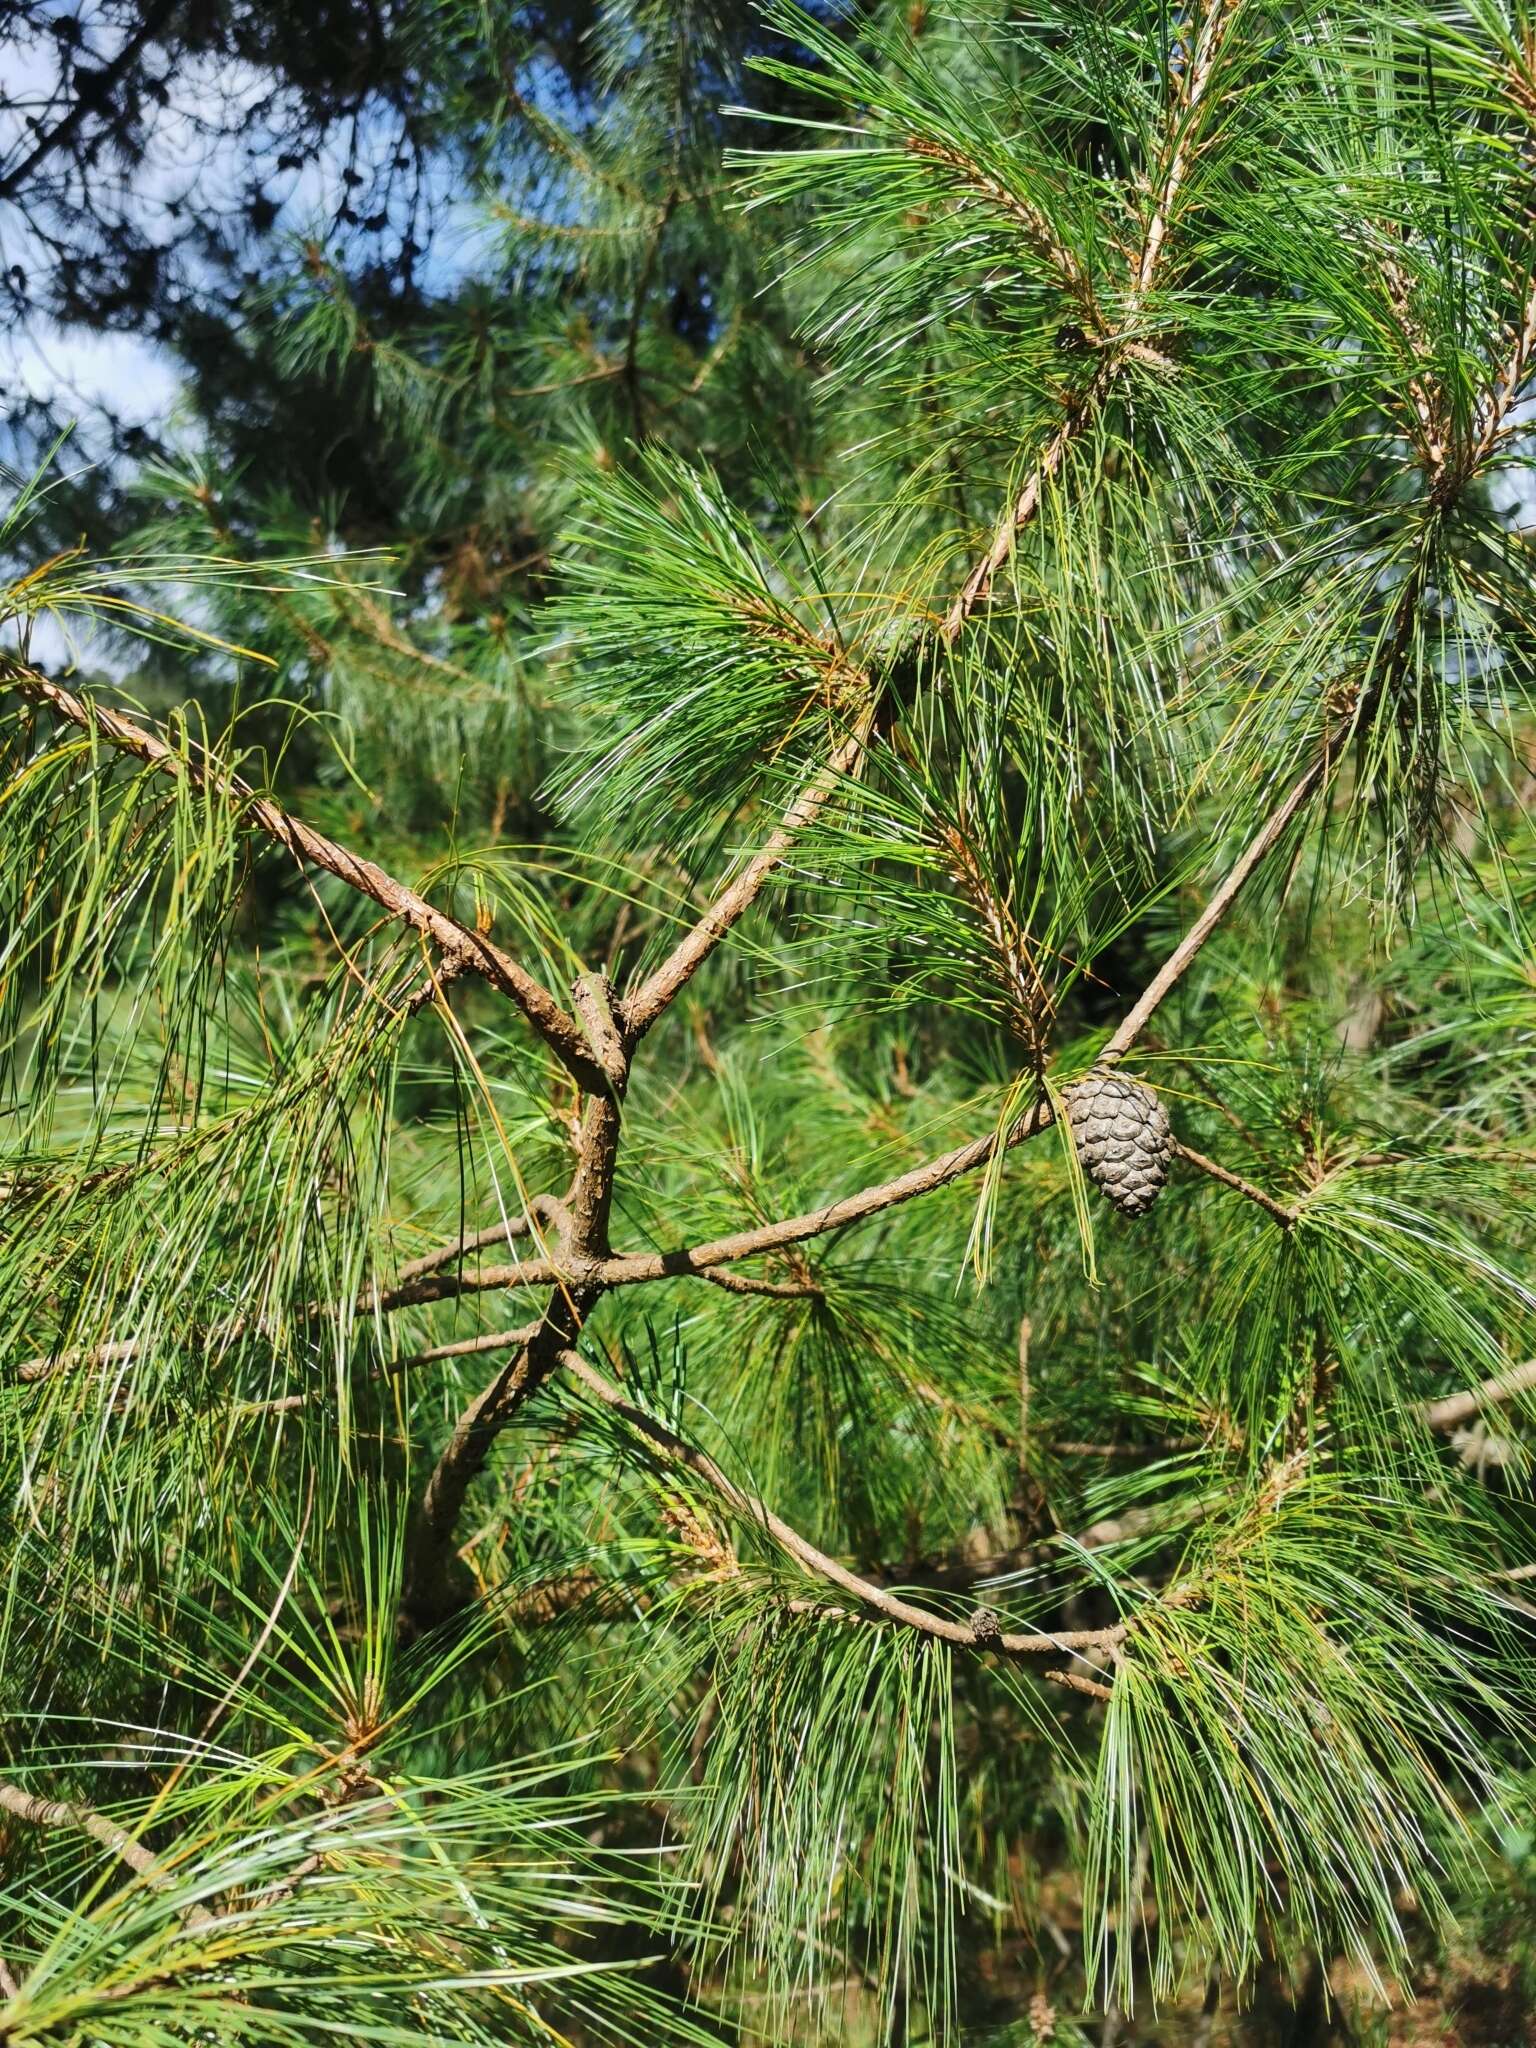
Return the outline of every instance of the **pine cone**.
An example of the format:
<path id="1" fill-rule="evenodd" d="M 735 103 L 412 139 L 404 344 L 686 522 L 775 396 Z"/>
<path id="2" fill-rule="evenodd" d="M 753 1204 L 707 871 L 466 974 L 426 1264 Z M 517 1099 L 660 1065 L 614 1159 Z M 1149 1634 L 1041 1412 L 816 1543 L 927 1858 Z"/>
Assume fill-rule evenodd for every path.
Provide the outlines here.
<path id="1" fill-rule="evenodd" d="M 1121 1213 L 1135 1217 L 1150 1207 L 1165 1183 L 1172 1136 L 1167 1114 L 1157 1095 L 1143 1086 L 1113 1073 L 1092 1074 L 1068 1094 L 1067 1107 L 1076 1151 L 1085 1174 Z"/>
<path id="2" fill-rule="evenodd" d="M 992 1643 L 998 1641 L 1002 1633 L 1000 1620 L 995 1610 L 986 1606 L 980 1606 L 974 1610 L 970 1617 L 970 1628 L 974 1640 L 979 1643 Z"/>

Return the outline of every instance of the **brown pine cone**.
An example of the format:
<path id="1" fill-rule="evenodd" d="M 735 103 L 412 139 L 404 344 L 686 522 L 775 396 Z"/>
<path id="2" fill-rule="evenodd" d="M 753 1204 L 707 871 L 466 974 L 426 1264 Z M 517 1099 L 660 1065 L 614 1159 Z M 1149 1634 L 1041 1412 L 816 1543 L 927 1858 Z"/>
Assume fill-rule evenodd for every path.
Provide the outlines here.
<path id="1" fill-rule="evenodd" d="M 972 1636 L 977 1643 L 993 1643 L 999 1640 L 1002 1633 L 1000 1620 L 995 1610 L 986 1606 L 980 1606 L 974 1610 L 970 1617 L 970 1625 Z"/>
<path id="2" fill-rule="evenodd" d="M 1135 1217 L 1149 1208 L 1165 1184 L 1171 1150 L 1171 1132 L 1167 1114 L 1156 1093 L 1115 1073 L 1095 1073 L 1069 1092 L 1066 1103 L 1074 1142 L 1084 1173 L 1121 1213 Z"/>

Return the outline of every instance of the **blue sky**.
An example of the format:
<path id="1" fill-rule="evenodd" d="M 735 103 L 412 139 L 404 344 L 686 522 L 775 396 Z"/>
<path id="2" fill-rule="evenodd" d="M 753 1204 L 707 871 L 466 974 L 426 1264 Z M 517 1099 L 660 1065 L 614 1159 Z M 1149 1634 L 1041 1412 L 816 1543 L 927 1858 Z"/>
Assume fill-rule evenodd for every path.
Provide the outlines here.
<path id="1" fill-rule="evenodd" d="M 224 206 L 237 213 L 247 197 L 253 144 L 260 152 L 264 128 L 239 123 L 241 108 L 255 109 L 271 93 L 271 77 L 253 67 L 204 58 L 181 61 L 166 70 L 167 104 L 148 112 L 147 146 L 127 185 L 104 166 L 98 195 L 156 240 L 171 229 L 169 208 L 193 190 L 199 207 Z M 175 361 L 166 349 L 142 337 L 62 328 L 39 316 L 0 338 L 0 368 L 10 392 L 55 401 L 61 416 L 80 420 L 75 444 L 82 455 L 92 448 L 91 415 L 103 406 L 128 423 L 162 430 L 173 415 L 179 384 Z M 29 113 L 50 126 L 60 112 L 58 46 L 51 34 L 15 35 L 0 49 L 0 168 L 32 146 Z M 277 138 L 261 186 L 281 208 L 267 246 L 272 253 L 285 237 L 316 232 L 334 242 L 336 214 L 345 196 L 346 140 L 340 136 L 298 170 L 276 170 Z M 450 202 L 427 259 L 437 285 L 473 267 L 478 236 L 478 203 L 439 182 L 439 194 Z M 49 17 L 74 15 L 84 24 L 84 55 L 108 63 L 121 43 L 125 28 L 106 24 L 89 5 L 74 1 L 49 9 Z M 0 263 L 39 272 L 45 263 L 13 209 L 0 209 Z M 359 123 L 359 157 L 366 161 L 372 145 L 393 150 L 395 137 L 378 118 Z M 213 108 L 233 118 L 210 120 Z"/>

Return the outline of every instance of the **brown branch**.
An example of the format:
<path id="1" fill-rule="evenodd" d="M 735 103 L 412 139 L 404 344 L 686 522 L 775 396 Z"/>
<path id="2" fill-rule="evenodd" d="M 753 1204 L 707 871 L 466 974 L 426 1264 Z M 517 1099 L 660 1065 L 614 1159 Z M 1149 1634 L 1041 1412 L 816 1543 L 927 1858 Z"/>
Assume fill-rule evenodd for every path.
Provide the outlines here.
<path id="1" fill-rule="evenodd" d="M 417 1367 L 450 1358 L 509 1348 L 527 1343 L 538 1325 L 531 1323 L 512 1329 L 488 1332 L 426 1348 L 374 1368 L 374 1377 L 395 1377 Z M 15 1368 L 15 1376 L 22 1384 L 45 1379 L 66 1370 L 130 1361 L 139 1355 L 140 1345 L 132 1339 L 84 1350 L 65 1353 L 55 1358 L 33 1358 Z M 235 1412 L 245 1415 L 288 1412 L 307 1405 L 314 1396 L 314 1391 L 301 1391 L 268 1400 L 245 1403 Z M 218 1341 L 228 1341 L 248 1327 L 242 1323 L 215 1334 Z"/>
<path id="2" fill-rule="evenodd" d="M 616 1413 L 674 1463 L 682 1466 L 706 1483 L 737 1514 L 756 1525 L 801 1566 L 888 1619 L 948 1642 L 975 1649 L 980 1641 L 969 1623 L 952 1621 L 912 1605 L 873 1582 L 860 1577 L 814 1546 L 758 1499 L 737 1487 L 711 1458 L 629 1400 L 619 1387 L 573 1350 L 565 1350 L 558 1362 L 600 1402 Z M 1042 1633 L 999 1633 L 990 1646 L 1014 1655 L 1050 1655 L 1064 1650 L 1107 1649 L 1126 1638 L 1130 1624 L 1118 1623 L 1100 1629 Z"/>
<path id="3" fill-rule="evenodd" d="M 782 1245 L 805 1240 L 858 1218 L 845 1213 L 847 1203 L 858 1203 L 865 1196 L 880 1196 L 863 1214 L 873 1213 L 911 1196 L 889 1193 L 898 1184 L 887 1183 L 829 1207 L 699 1246 L 662 1253 L 620 1254 L 601 1259 L 570 1257 L 529 1260 L 518 1265 L 489 1267 L 475 1273 L 430 1275 L 367 1299 L 367 1310 L 381 1314 L 478 1293 L 556 1286 L 608 1289 L 674 1278 L 696 1278 L 735 1293 L 786 1299 L 815 1297 L 823 1291 L 814 1284 L 725 1274 L 714 1269 Z M 479 1338 L 413 1355 L 409 1363 L 425 1362 L 471 1348 L 498 1348 Z"/>
<path id="4" fill-rule="evenodd" d="M 954 171 L 968 192 L 983 200 L 1017 226 L 1037 255 L 1054 271 L 1061 286 L 1091 311 L 1092 295 L 1087 276 L 1075 252 L 1060 238 L 1046 213 L 1036 203 L 1020 196 L 957 148 L 927 137 L 913 136 L 906 139 L 905 150 L 911 155 Z"/>
<path id="5" fill-rule="evenodd" d="M 1154 1458 L 1201 1448 L 1207 1440 L 1201 1436 L 1188 1435 L 1139 1443 L 1100 1443 L 1072 1440 L 1057 1440 L 1046 1446 L 1052 1455 L 1107 1460 L 1133 1460 L 1141 1458 Z"/>
<path id="6" fill-rule="evenodd" d="M 842 780 L 855 772 L 864 755 L 875 720 L 872 706 L 793 802 L 767 842 L 624 1006 L 624 1023 L 634 1041 L 643 1036 L 753 902 L 800 833 L 815 819 Z M 1011 552 L 1017 533 L 1037 512 L 1043 484 L 1058 471 L 1069 444 L 1087 417 L 1091 397 L 1074 406 L 1050 441 L 985 556 L 971 572 L 939 631 L 944 644 L 952 643 L 969 614 L 988 592 L 992 575 Z M 1003 205 L 1036 234 L 1041 223 L 1034 210 L 983 176 L 981 188 L 995 204 Z M 965 171 L 975 182 L 977 169 L 942 148 L 913 145 L 914 151 Z M 1081 287 L 1081 272 L 1076 260 L 1047 237 L 1068 278 Z M 1094 381 L 1095 395 L 1104 374 Z"/>
<path id="7" fill-rule="evenodd" d="M 1026 483 L 998 523 L 989 546 L 973 567 L 943 620 L 939 634 L 945 646 L 953 646 L 973 612 L 989 599 L 994 578 L 1013 553 L 1018 537 L 1038 514 L 1045 486 L 1059 471 L 1071 445 L 1093 417 L 1126 361 L 1145 356 L 1145 347 L 1124 331 L 1102 338 L 1100 363 L 1087 391 L 1070 402 L 1064 416 L 1039 455 Z M 1187 176 L 1199 133 L 1199 112 L 1204 104 L 1219 48 L 1241 0 L 1214 0 L 1203 22 L 1192 62 L 1174 98 L 1165 143 L 1167 161 L 1159 181 L 1159 197 L 1146 228 L 1128 290 L 1127 316 L 1122 331 L 1133 326 L 1138 304 L 1153 288 L 1177 198 Z"/>
<path id="8" fill-rule="evenodd" d="M 1240 1193 L 1263 1209 L 1284 1229 L 1290 1229 L 1296 1222 L 1298 1212 L 1280 1202 L 1250 1181 L 1174 1138 L 1170 1144 L 1174 1154 L 1217 1182 Z"/>
<path id="9" fill-rule="evenodd" d="M 622 1024 L 633 1041 L 643 1036 L 753 903 L 800 833 L 815 819 L 843 780 L 857 770 L 873 727 L 873 713 L 868 710 L 790 806 L 776 829 L 739 875 L 723 891 L 667 958 L 623 1004 Z"/>
<path id="10" fill-rule="evenodd" d="M 503 389 L 500 396 L 518 399 L 551 395 L 624 376 L 624 364 L 612 363 L 570 378 L 527 387 Z"/>
<path id="11" fill-rule="evenodd" d="M 1276 845 L 1298 813 L 1321 784 L 1344 741 L 1338 735 L 1323 743 L 1317 756 L 1252 839 L 1207 902 L 1205 908 L 1117 1028 L 1098 1058 L 1101 1065 L 1116 1063 L 1135 1045 L 1150 1019 L 1211 936 L 1249 877 Z"/>
<path id="12" fill-rule="evenodd" d="M 604 1289 L 684 1276 L 705 1277 L 707 1270 L 822 1235 L 935 1190 L 987 1163 L 999 1149 L 1010 1149 L 1048 1127 L 1054 1119 L 1049 1103 L 1042 1099 L 1003 1133 L 995 1132 L 950 1151 L 899 1177 L 864 1189 L 812 1211 L 756 1227 L 694 1247 L 585 1260 L 575 1257 L 490 1269 L 474 1276 L 425 1276 L 422 1281 L 379 1297 L 376 1306 L 383 1311 L 471 1292 L 556 1283 Z"/>
<path id="13" fill-rule="evenodd" d="M 447 1550 L 468 1488 L 481 1469 L 501 1428 L 532 1387 L 535 1370 L 531 1341 L 515 1353 L 458 1417 L 425 1488 L 413 1528 L 403 1604 L 418 1620 L 435 1619 L 443 1604 L 441 1580 Z"/>
<path id="14" fill-rule="evenodd" d="M 130 1361 L 137 1356 L 140 1348 L 137 1339 L 111 1340 L 91 1349 L 64 1352 L 55 1357 L 40 1356 L 21 1361 L 13 1369 L 13 1377 L 23 1384 L 44 1381 L 62 1372 L 81 1366 L 101 1366 Z"/>
<path id="15" fill-rule="evenodd" d="M 100 1812 L 77 1803 L 42 1798 L 10 1783 L 0 1783 L 0 1809 L 25 1823 L 44 1828 L 66 1828 L 83 1832 L 102 1845 L 152 1888 L 163 1891 L 175 1889 L 175 1881 L 151 1852 L 125 1829 Z M 215 1917 L 196 1904 L 187 1906 L 184 1916 L 190 1925 L 209 1925 Z"/>
<path id="16" fill-rule="evenodd" d="M 279 1416 L 300 1411 L 310 1406 L 314 1400 L 318 1389 L 308 1389 L 265 1400 L 256 1400 L 239 1403 L 232 1412 L 236 1419 L 244 1421 L 260 1417 Z"/>
<path id="17" fill-rule="evenodd" d="M 1159 182 L 1159 196 L 1148 221 L 1134 277 L 1134 291 L 1139 297 L 1151 291 L 1177 201 L 1188 175 L 1199 135 L 1199 114 L 1204 105 L 1219 49 L 1242 0 L 1210 0 L 1197 40 L 1192 62 L 1180 77 L 1173 103 L 1173 116 L 1166 138 L 1168 157 Z"/>
<path id="18" fill-rule="evenodd" d="M 641 196 L 634 185 L 595 161 L 564 128 L 524 95 L 517 83 L 514 67 L 505 55 L 498 55 L 497 70 L 502 92 L 507 104 L 533 131 L 546 146 L 572 166 L 584 181 L 600 182 L 622 198 L 636 199 Z M 627 231 L 638 233 L 642 229 L 637 225 Z"/>
<path id="19" fill-rule="evenodd" d="M 1484 1408 L 1515 1399 L 1522 1394 L 1536 1389 L 1536 1361 L 1527 1361 L 1493 1377 L 1476 1387 L 1421 1405 L 1418 1410 L 1420 1418 L 1429 1428 L 1441 1432 L 1449 1432 L 1476 1418 Z"/>
<path id="20" fill-rule="evenodd" d="M 426 1364 L 435 1363 L 448 1358 L 477 1355 L 494 1350 L 520 1348 L 530 1343 L 537 1332 L 538 1324 L 530 1323 L 508 1329 L 481 1333 L 475 1336 L 446 1342 L 403 1357 L 391 1363 L 385 1370 L 392 1376 Z"/>
<path id="21" fill-rule="evenodd" d="M 989 598 L 993 579 L 1012 554 L 1019 534 L 1031 523 L 1039 510 L 1045 485 L 1055 478 L 1073 441 L 1084 428 L 1108 381 L 1109 371 L 1102 367 L 1086 398 L 1072 406 L 1045 445 L 1023 487 L 996 528 L 988 548 L 972 568 L 946 614 L 940 629 L 940 638 L 947 647 L 955 643 L 972 613 Z"/>
<path id="22" fill-rule="evenodd" d="M 300 860 L 335 876 L 435 944 L 447 962 L 477 973 L 514 1002 L 564 1065 L 586 1086 L 594 1077 L 594 1059 L 577 1023 L 536 980 L 489 939 L 433 905 L 371 861 L 348 850 L 253 791 L 238 776 L 222 773 L 206 754 L 199 765 L 180 754 L 156 734 L 116 711 L 80 698 L 35 670 L 8 663 L 0 674 L 0 683 L 118 749 L 173 777 L 180 777 L 223 798 L 256 828 Z"/>
<path id="23" fill-rule="evenodd" d="M 424 980 L 406 1000 L 404 1006 L 407 1014 L 413 1017 L 439 1000 L 447 989 L 467 971 L 464 959 L 460 956 L 453 956 L 430 964 Z"/>
<path id="24" fill-rule="evenodd" d="M 501 1430 L 556 1369 L 565 1349 L 574 1344 L 603 1289 L 556 1276 L 544 1313 L 517 1351 L 459 1417 L 429 1479 L 407 1534 L 400 1616 L 408 1630 L 431 1626 L 462 1605 L 466 1596 L 453 1536 L 468 1488 L 481 1471 Z M 597 1066 L 600 1085 L 587 1097 L 580 1128 L 577 1168 L 568 1199 L 566 1245 L 571 1262 L 594 1264 L 606 1256 L 615 1167 L 633 1043 L 618 1015 L 613 989 L 605 976 L 590 974 L 578 978 L 572 997 Z M 415 1284 L 430 1287 L 432 1275 Z"/>
<path id="25" fill-rule="evenodd" d="M 1455 432 L 1443 386 L 1432 384 L 1416 371 L 1406 377 L 1417 433 L 1412 433 L 1433 504 L 1444 506 L 1456 498 L 1491 454 L 1506 431 L 1510 410 L 1524 387 L 1536 356 L 1536 271 L 1528 275 L 1522 314 L 1508 353 L 1472 408 L 1469 435 L 1456 450 L 1449 445 Z M 1400 265 L 1390 256 L 1377 259 L 1394 322 L 1409 352 L 1422 362 L 1432 351 L 1412 307 L 1410 285 Z M 1529 78 L 1516 64 L 1504 74 L 1512 98 L 1528 124 L 1536 119 L 1536 97 Z"/>
<path id="26" fill-rule="evenodd" d="M 822 1287 L 813 1280 L 794 1280 L 778 1281 L 712 1269 L 697 1275 L 717 1287 L 737 1295 L 784 1299 L 820 1299 L 823 1295 Z"/>
<path id="27" fill-rule="evenodd" d="M 514 1328 L 493 1331 L 427 1348 L 373 1368 L 371 1377 L 378 1379 L 399 1377 L 414 1369 L 449 1358 L 479 1355 L 494 1351 L 521 1349 L 529 1344 L 539 1329 L 538 1323 L 531 1322 Z M 316 1387 L 268 1400 L 243 1403 L 235 1412 L 243 1418 L 292 1412 L 308 1406 L 323 1389 Z"/>
<path id="28" fill-rule="evenodd" d="M 1053 1671 L 1044 1672 L 1043 1676 L 1049 1682 L 1086 1695 L 1100 1701 L 1108 1701 L 1113 1696 L 1110 1687 L 1085 1675 L 1070 1671 Z"/>
<path id="29" fill-rule="evenodd" d="M 529 1236 L 536 1223 L 562 1233 L 569 1227 L 569 1217 L 563 1203 L 553 1196 L 536 1196 L 529 1201 L 526 1214 L 520 1217 L 504 1218 L 463 1237 L 453 1244 L 441 1246 L 408 1263 L 399 1270 L 399 1282 L 403 1284 L 460 1261 L 471 1253 L 488 1245 L 506 1242 Z"/>

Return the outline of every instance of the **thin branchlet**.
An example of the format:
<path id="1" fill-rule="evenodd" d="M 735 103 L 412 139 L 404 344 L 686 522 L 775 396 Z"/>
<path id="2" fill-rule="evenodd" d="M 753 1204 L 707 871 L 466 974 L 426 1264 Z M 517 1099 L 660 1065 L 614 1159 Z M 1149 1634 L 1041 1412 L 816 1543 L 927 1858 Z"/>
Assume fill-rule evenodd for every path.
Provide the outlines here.
<path id="1" fill-rule="evenodd" d="M 581 1080 L 593 1074 L 592 1055 L 575 1020 L 517 962 L 489 939 L 435 906 L 373 862 L 329 838 L 221 769 L 216 761 L 177 750 L 145 726 L 96 701 L 83 699 L 35 669 L 9 662 L 0 672 L 0 684 L 114 747 L 174 777 L 185 777 L 223 796 L 254 829 L 288 850 L 297 860 L 331 874 L 437 946 L 444 966 L 479 974 L 512 1000 L 564 1065 Z"/>

